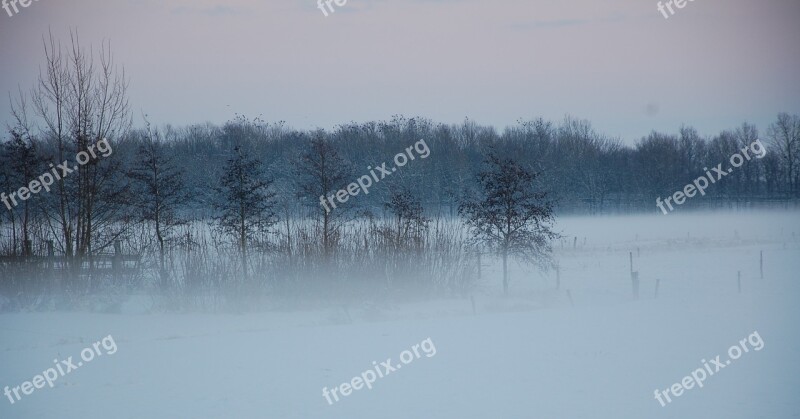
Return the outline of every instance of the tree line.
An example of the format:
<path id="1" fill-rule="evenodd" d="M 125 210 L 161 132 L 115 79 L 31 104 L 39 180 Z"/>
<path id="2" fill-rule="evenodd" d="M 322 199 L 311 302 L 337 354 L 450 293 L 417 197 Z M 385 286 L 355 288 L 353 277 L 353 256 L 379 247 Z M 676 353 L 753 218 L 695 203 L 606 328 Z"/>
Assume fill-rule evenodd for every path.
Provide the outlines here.
<path id="1" fill-rule="evenodd" d="M 150 254 L 156 280 L 166 289 L 197 267 L 184 258 L 183 275 L 176 275 L 175 248 L 197 255 L 200 241 L 217 249 L 229 245 L 237 274 L 244 278 L 263 272 L 259 264 L 295 272 L 300 265 L 312 269 L 356 261 L 358 253 L 382 251 L 407 258 L 395 260 L 398 267 L 423 253 L 449 253 L 449 259 L 480 244 L 504 257 L 518 255 L 546 265 L 549 242 L 557 236 L 546 226 L 556 212 L 599 213 L 614 211 L 656 211 L 655 198 L 677 191 L 704 171 L 760 138 L 767 148 L 766 157 L 747 162 L 691 205 L 737 205 L 763 201 L 795 202 L 800 195 L 800 116 L 783 113 L 762 133 L 748 123 L 705 139 L 685 125 L 676 134 L 652 133 L 630 146 L 596 131 L 588 121 L 568 117 L 557 123 L 540 118 L 522 121 L 501 131 L 469 120 L 459 124 L 440 124 L 425 118 L 396 116 L 386 121 L 342 124 L 331 130 L 297 130 L 283 123 L 239 116 L 221 125 L 154 126 L 145 114 L 143 127 L 133 127 L 126 74 L 115 63 L 107 43 L 96 52 L 83 48 L 75 32 L 65 48 L 50 35 L 44 42 L 45 65 L 35 86 L 12 97 L 12 121 L 0 147 L 0 190 L 10 192 L 28 184 L 41 174 L 105 138 L 114 146 L 113 154 L 78 167 L 76 173 L 56 182 L 49 193 L 40 193 L 9 209 L 0 207 L 0 254 L 26 256 L 42 252 L 43 242 L 53 241 L 58 253 L 79 259 L 108 249 L 120 239 L 136 251 Z M 370 167 L 376 166 L 423 138 L 432 157 L 398 172 L 369 191 L 328 212 L 318 199 L 344 188 Z M 281 261 L 263 259 L 263 254 L 281 254 Z M 212 232 L 197 231 L 197 223 L 209 224 Z M 212 265 L 204 277 L 221 276 Z M 454 265 L 449 277 L 464 277 Z M 446 225 L 452 218 L 461 220 L 456 228 Z"/>

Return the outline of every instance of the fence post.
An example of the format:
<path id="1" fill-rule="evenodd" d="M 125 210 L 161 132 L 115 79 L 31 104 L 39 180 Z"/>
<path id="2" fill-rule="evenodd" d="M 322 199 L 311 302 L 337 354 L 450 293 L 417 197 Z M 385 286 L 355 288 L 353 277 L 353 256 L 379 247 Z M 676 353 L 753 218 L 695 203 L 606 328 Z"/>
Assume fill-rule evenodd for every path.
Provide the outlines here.
<path id="1" fill-rule="evenodd" d="M 50 270 L 54 269 L 55 264 L 54 241 L 49 239 L 46 243 L 47 247 L 47 255 L 48 259 L 47 266 Z"/>
<path id="2" fill-rule="evenodd" d="M 737 271 L 737 283 L 738 293 L 741 293 L 742 288 L 741 287 L 741 271 Z"/>
<path id="3" fill-rule="evenodd" d="M 559 290 L 561 281 L 560 278 L 560 267 L 558 264 L 556 267 L 556 289 Z"/>
<path id="4" fill-rule="evenodd" d="M 633 259 L 632 252 L 629 252 L 630 268 L 631 275 L 633 272 Z"/>
<path id="5" fill-rule="evenodd" d="M 640 283 L 639 278 L 638 271 L 634 272 L 631 272 L 632 286 L 633 298 L 638 300 L 639 296 L 639 287 Z"/>

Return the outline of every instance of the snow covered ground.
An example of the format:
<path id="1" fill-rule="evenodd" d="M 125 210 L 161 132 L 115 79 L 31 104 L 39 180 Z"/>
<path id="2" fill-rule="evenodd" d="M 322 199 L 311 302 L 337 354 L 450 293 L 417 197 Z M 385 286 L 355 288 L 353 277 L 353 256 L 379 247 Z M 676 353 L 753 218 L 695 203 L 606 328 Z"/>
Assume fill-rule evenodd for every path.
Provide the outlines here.
<path id="1" fill-rule="evenodd" d="M 70 356 L 79 361 L 81 350 L 111 334 L 118 351 L 100 356 L 13 404 L 4 395 L 0 402 L 0 418 L 636 418 L 800 418 L 800 327 L 800 212 L 764 211 L 613 217 L 571 217 L 558 220 L 566 239 L 557 248 L 562 287 L 556 291 L 555 273 L 541 274 L 512 263 L 511 298 L 502 299 L 499 265 L 487 258 L 483 281 L 475 293 L 476 315 L 468 298 L 411 303 L 365 302 L 358 306 L 307 311 L 270 311 L 245 315 L 169 314 L 146 313 L 147 298 L 133 296 L 121 314 L 73 313 L 17 313 L 0 315 L 0 388 L 18 386 Z M 654 397 L 654 389 L 664 390 L 717 356 L 727 360 L 728 348 L 758 330 L 764 349 L 751 351 L 663 407 Z M 398 365 L 400 353 L 429 337 L 435 346 L 436 355 L 418 359 L 329 406 L 321 389 L 336 387 L 389 358 Z M 641 279 L 641 298 L 632 299 L 628 252 Z M 759 254 L 764 251 L 764 278 L 760 279 Z M 737 274 L 741 271 L 742 293 L 737 292 Z M 659 296 L 654 298 L 655 279 L 660 279 Z"/>

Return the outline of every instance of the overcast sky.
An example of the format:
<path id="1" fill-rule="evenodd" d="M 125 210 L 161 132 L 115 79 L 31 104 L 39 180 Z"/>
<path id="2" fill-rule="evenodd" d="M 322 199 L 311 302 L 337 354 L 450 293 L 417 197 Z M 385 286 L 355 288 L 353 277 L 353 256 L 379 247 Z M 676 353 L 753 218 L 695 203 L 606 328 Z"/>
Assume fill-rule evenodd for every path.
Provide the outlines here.
<path id="1" fill-rule="evenodd" d="M 43 59 L 41 38 L 48 30 L 67 41 L 70 28 L 77 28 L 85 45 L 110 39 L 117 62 L 124 66 L 130 80 L 130 99 L 139 125 L 143 111 L 157 124 L 222 123 L 238 113 L 273 121 L 284 120 L 294 128 L 331 127 L 342 122 L 387 119 L 396 114 L 428 117 L 438 122 L 454 123 L 469 118 L 501 129 L 521 118 L 542 117 L 559 120 L 566 114 L 588 119 L 602 132 L 630 143 L 654 129 L 676 133 L 681 124 L 694 125 L 704 136 L 751 121 L 763 131 L 780 110 L 800 114 L 800 0 L 695 0 L 666 20 L 650 0 L 349 0 L 326 18 L 313 0 L 160 0 L 39 0 L 11 18 L 0 8 L 0 93 L 33 86 Z M 8 122 L 8 99 L 0 100 L 0 120 Z"/>

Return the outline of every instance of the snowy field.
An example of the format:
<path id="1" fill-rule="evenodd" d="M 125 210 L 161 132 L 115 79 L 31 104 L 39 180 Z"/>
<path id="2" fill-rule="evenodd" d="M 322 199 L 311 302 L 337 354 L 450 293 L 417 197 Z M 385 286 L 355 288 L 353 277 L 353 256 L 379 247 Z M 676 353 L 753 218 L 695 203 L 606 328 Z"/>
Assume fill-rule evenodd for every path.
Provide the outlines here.
<path id="1" fill-rule="evenodd" d="M 133 296 L 120 314 L 74 313 L 17 313 L 0 315 L 0 387 L 16 387 L 71 356 L 77 364 L 83 349 L 111 334 L 116 352 L 99 345 L 100 356 L 13 403 L 5 395 L 0 403 L 0 418 L 664 418 L 800 418 L 800 326 L 800 212 L 768 211 L 613 217 L 567 217 L 556 224 L 566 238 L 556 247 L 562 281 L 558 290 L 554 272 L 542 274 L 512 263 L 511 298 L 503 299 L 498 261 L 486 258 L 482 281 L 474 294 L 476 314 L 469 299 L 434 300 L 414 303 L 366 301 L 356 306 L 309 311 L 266 310 L 258 314 L 230 315 L 149 313 L 147 297 Z M 662 408 L 653 391 L 666 389 L 717 356 L 728 359 L 728 349 L 756 331 L 763 340 L 762 350 L 751 350 Z M 390 358 L 399 365 L 400 353 L 429 338 L 435 346 L 435 355 L 421 357 L 361 389 L 329 405 L 321 390 L 335 388 Z M 641 280 L 640 299 L 632 299 L 629 253 Z M 758 266 L 761 251 L 764 256 L 763 280 Z M 737 276 L 740 271 L 742 293 L 738 293 Z M 655 299 L 655 282 L 660 279 L 659 294 Z"/>

